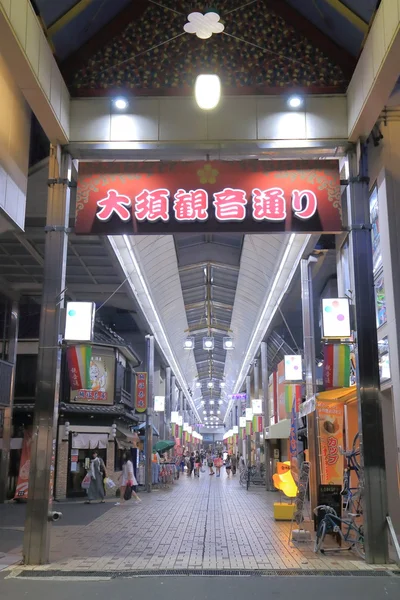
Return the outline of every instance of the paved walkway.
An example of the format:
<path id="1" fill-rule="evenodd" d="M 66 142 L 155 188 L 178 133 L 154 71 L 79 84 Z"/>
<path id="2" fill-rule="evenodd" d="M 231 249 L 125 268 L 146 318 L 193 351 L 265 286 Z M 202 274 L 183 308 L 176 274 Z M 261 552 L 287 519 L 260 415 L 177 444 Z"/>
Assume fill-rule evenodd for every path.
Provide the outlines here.
<path id="1" fill-rule="evenodd" d="M 371 568 L 350 552 L 331 556 L 315 555 L 311 545 L 303 545 L 298 549 L 288 545 L 290 523 L 274 522 L 272 504 L 279 499 L 278 493 L 267 493 L 262 489 L 252 488 L 248 492 L 239 485 L 238 478 L 228 480 L 223 472 L 220 478 L 211 477 L 205 472 L 199 480 L 183 477 L 170 488 L 141 494 L 142 503 L 130 502 L 123 506 L 114 507 L 85 526 L 53 527 L 51 564 L 36 569 L 45 570 L 80 571 L 100 572 L 128 570 L 195 569 L 254 569 L 351 570 Z M 92 511 L 95 506 L 81 505 L 78 510 Z"/>

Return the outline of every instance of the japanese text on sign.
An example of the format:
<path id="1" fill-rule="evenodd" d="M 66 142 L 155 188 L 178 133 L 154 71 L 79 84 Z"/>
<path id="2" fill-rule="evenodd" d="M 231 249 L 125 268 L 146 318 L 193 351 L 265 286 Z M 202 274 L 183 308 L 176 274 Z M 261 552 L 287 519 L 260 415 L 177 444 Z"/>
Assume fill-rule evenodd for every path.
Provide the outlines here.
<path id="1" fill-rule="evenodd" d="M 146 411 L 147 407 L 147 373 L 143 372 L 139 373 L 136 373 L 136 386 L 135 403 L 135 407 L 136 411 L 141 412 Z"/>
<path id="2" fill-rule="evenodd" d="M 263 190 L 255 187 L 252 191 L 251 207 L 253 219 L 257 221 L 284 221 L 287 215 L 286 208 L 286 201 L 283 189 L 276 187 Z M 158 220 L 169 221 L 169 203 L 172 192 L 164 187 L 152 190 L 145 189 L 134 198 L 134 216 L 136 220 L 154 222 Z M 203 189 L 186 191 L 181 188 L 174 195 L 173 207 L 175 219 L 180 222 L 196 221 L 206 221 L 209 216 L 209 200 L 208 193 Z M 213 194 L 214 199 L 212 203 L 214 207 L 215 216 L 218 221 L 244 221 L 246 217 L 246 208 L 248 201 L 245 190 L 240 189 L 227 188 Z M 98 212 L 96 214 L 97 219 L 103 222 L 109 221 L 114 214 L 118 216 L 120 220 L 125 222 L 131 220 L 132 201 L 128 196 L 121 194 L 116 189 L 109 189 L 105 198 L 97 201 Z M 292 211 L 297 218 L 304 220 L 310 219 L 316 213 L 318 205 L 317 197 L 313 191 L 305 189 L 301 190 L 293 189 L 291 199 Z"/>

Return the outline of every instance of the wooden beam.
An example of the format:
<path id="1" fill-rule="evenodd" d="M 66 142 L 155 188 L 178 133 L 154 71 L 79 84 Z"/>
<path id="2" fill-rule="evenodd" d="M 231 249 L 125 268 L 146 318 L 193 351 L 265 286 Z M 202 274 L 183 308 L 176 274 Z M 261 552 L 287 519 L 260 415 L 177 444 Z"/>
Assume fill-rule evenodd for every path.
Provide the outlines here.
<path id="1" fill-rule="evenodd" d="M 75 4 L 53 23 L 47 28 L 47 35 L 51 38 L 59 31 L 68 24 L 74 19 L 82 13 L 94 0 L 78 0 Z"/>
<path id="2" fill-rule="evenodd" d="M 364 34 L 366 34 L 368 30 L 368 24 L 355 13 L 350 9 L 340 0 L 324 0 L 341 15 Z"/>

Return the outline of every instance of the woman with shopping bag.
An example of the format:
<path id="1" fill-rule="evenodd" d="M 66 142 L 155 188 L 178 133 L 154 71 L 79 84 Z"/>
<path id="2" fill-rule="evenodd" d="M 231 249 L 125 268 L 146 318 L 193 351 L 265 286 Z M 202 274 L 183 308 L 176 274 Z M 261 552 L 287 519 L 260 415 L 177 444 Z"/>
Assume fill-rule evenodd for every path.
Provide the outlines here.
<path id="1" fill-rule="evenodd" d="M 132 461 L 128 457 L 128 456 L 125 452 L 123 455 L 123 461 L 122 472 L 119 478 L 121 482 L 120 489 L 120 502 L 118 502 L 114 505 L 123 505 L 125 502 L 130 500 L 133 495 L 136 500 L 140 502 L 141 500 L 133 489 L 132 490 L 133 486 L 137 486 L 138 484 L 134 474 L 133 465 Z"/>
<path id="2" fill-rule="evenodd" d="M 88 481 L 88 476 L 91 478 L 87 490 L 87 495 L 88 499 L 84 503 L 89 504 L 93 501 L 100 500 L 101 504 L 105 502 L 105 490 L 103 481 L 106 476 L 106 470 L 104 462 L 102 458 L 98 456 L 97 450 L 94 450 L 92 454 L 92 459 L 90 464 L 90 468 L 82 484 L 82 488 L 84 483 Z"/>

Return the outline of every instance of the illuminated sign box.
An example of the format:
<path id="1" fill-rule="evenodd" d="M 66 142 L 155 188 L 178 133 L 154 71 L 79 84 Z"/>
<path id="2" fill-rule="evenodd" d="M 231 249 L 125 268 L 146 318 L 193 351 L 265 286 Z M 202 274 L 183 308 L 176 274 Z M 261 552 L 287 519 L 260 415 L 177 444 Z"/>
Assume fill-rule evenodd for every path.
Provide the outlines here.
<path id="1" fill-rule="evenodd" d="M 246 408 L 246 415 L 245 417 L 246 421 L 252 421 L 253 417 L 253 409 L 251 408 Z"/>
<path id="2" fill-rule="evenodd" d="M 239 418 L 239 427 L 241 428 L 245 428 L 246 426 L 246 417 L 243 416 Z"/>
<path id="3" fill-rule="evenodd" d="M 154 411 L 157 412 L 164 412 L 165 410 L 165 396 L 155 396 L 154 399 Z"/>
<path id="4" fill-rule="evenodd" d="M 262 407 L 263 402 L 262 399 L 253 399 L 252 402 L 252 407 L 253 415 L 259 415 L 263 414 L 263 405 Z"/>
<path id="5" fill-rule="evenodd" d="M 303 377 L 302 370 L 302 355 L 285 355 L 284 360 L 284 373 L 285 381 L 289 382 L 292 381 L 302 381 Z"/>
<path id="6" fill-rule="evenodd" d="M 329 299 L 322 299 L 322 337 L 326 339 L 343 339 L 351 337 L 350 312 L 349 298 L 331 298 Z"/>
<path id="7" fill-rule="evenodd" d="M 93 336 L 95 315 L 95 303 L 91 302 L 67 302 L 66 313 L 66 318 L 64 338 L 67 341 L 85 341 L 89 342 L 93 340 Z"/>

